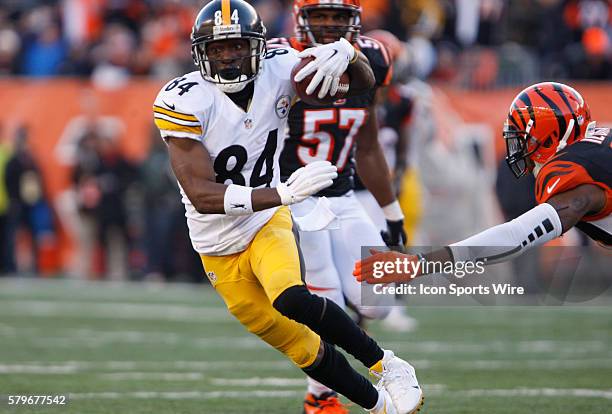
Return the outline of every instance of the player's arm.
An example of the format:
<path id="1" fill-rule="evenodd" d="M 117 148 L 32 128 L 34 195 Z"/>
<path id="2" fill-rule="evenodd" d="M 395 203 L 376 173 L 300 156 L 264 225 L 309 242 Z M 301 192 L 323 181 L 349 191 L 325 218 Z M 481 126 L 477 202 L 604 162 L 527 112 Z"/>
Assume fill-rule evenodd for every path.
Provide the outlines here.
<path id="1" fill-rule="evenodd" d="M 365 187 L 370 191 L 377 201 L 380 206 L 385 206 L 393 202 L 395 198 L 390 182 L 390 175 L 384 154 L 378 139 L 378 124 L 375 103 L 368 108 L 368 116 L 365 122 L 356 134 L 355 160 L 358 174 Z"/>
<path id="2" fill-rule="evenodd" d="M 333 179 L 337 176 L 335 167 L 327 162 L 309 164 L 315 166 L 308 169 L 304 167 L 296 171 L 287 181 L 274 188 L 255 189 L 248 187 L 232 184 L 228 186 L 216 182 L 212 160 L 204 145 L 197 140 L 181 138 L 166 137 L 173 171 L 187 196 L 197 211 L 202 214 L 216 214 L 243 215 L 281 205 L 288 205 L 300 201 L 309 196 L 332 184 Z"/>
<path id="3" fill-rule="evenodd" d="M 488 265 L 513 259 L 533 247 L 539 246 L 561 235 L 574 226 L 587 215 L 596 214 L 604 208 L 606 201 L 605 193 L 600 187 L 590 184 L 584 184 L 558 194 L 513 220 L 493 227 L 440 250 L 419 257 L 393 252 L 380 252 L 374 251 L 373 255 L 357 263 L 354 274 L 359 280 L 364 280 L 370 283 L 388 283 L 394 281 L 407 281 L 422 274 L 409 275 L 405 274 L 390 274 L 382 278 L 373 278 L 373 263 L 377 261 L 386 261 L 399 259 L 435 261 L 461 261 L 465 262 L 484 261 Z"/>
<path id="4" fill-rule="evenodd" d="M 606 200 L 604 190 L 592 184 L 583 184 L 569 190 L 554 195 L 545 202 L 540 204 L 512 221 L 493 227 L 450 246 L 448 252 L 452 252 L 454 260 L 471 261 L 487 259 L 487 264 L 497 263 L 517 257 L 529 249 L 543 244 L 560 236 L 572 227 L 586 216 L 598 212 L 604 207 Z"/>
<path id="5" fill-rule="evenodd" d="M 553 196 L 546 202 L 554 207 L 559 217 L 562 228 L 562 233 L 564 233 L 574 226 L 586 216 L 595 214 L 602 210 L 606 203 L 606 195 L 603 189 L 595 185 L 589 184 L 583 184 L 573 189 Z"/>
<path id="6" fill-rule="evenodd" d="M 404 245 L 406 241 L 406 236 L 403 226 L 403 214 L 400 206 L 394 195 L 388 166 L 378 139 L 378 126 L 375 103 L 368 108 L 369 115 L 364 124 L 359 130 L 356 136 L 355 160 L 358 174 L 365 187 L 371 192 L 383 210 L 387 223 L 387 231 L 382 234 L 385 243 L 390 246 Z"/>
<path id="7" fill-rule="evenodd" d="M 375 77 L 367 57 L 361 52 L 355 49 L 355 53 L 356 53 L 354 62 L 349 64 L 347 70 L 350 79 L 349 88 L 346 96 L 349 97 L 362 95 L 368 92 L 375 84 Z"/>

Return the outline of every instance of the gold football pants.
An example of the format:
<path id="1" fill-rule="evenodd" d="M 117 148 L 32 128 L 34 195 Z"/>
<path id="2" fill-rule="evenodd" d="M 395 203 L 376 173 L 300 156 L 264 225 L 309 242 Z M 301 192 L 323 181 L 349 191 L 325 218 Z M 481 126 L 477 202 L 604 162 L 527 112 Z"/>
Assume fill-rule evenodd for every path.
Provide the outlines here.
<path id="1" fill-rule="evenodd" d="M 281 207 L 257 234 L 245 251 L 225 256 L 211 256 L 201 255 L 204 268 L 215 289 L 223 299 L 230 313 L 240 321 L 247 329 L 284 354 L 301 368 L 309 367 L 315 361 L 320 345 L 320 337 L 307 327 L 280 314 L 272 305 L 278 296 L 291 286 L 302 285 L 300 259 L 296 239 L 292 229 L 292 219 L 288 207 Z"/>

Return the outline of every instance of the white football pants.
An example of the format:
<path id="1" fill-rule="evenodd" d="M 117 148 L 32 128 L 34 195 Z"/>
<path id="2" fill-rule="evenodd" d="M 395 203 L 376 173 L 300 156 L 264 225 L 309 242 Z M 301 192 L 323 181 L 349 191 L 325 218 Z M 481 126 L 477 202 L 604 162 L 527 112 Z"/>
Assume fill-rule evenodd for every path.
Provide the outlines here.
<path id="1" fill-rule="evenodd" d="M 362 306 L 360 285 L 355 279 L 352 274 L 355 262 L 361 259 L 361 246 L 385 246 L 384 242 L 381 237 L 379 231 L 356 198 L 352 191 L 346 195 L 338 197 L 329 197 L 331 210 L 339 222 L 339 228 L 327 229 L 316 231 L 300 231 L 300 246 L 304 257 L 306 268 L 306 283 L 310 291 L 316 294 L 331 299 L 344 309 L 346 305 L 345 298 L 365 317 L 375 319 L 383 319 L 387 316 L 391 309 L 388 295 L 380 295 L 380 302 L 375 298 L 368 297 L 368 306 Z M 318 197 L 309 197 L 303 201 L 291 206 L 292 215 L 299 217 L 304 216 L 313 210 L 319 199 Z"/>

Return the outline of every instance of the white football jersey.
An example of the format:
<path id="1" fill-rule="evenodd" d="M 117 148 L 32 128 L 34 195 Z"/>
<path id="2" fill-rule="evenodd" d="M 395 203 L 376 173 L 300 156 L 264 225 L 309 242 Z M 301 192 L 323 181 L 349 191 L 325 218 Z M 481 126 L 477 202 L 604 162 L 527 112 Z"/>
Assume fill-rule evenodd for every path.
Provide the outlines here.
<path id="1" fill-rule="evenodd" d="M 203 79 L 199 71 L 195 71 L 173 80 L 163 87 L 154 102 L 154 118 L 162 136 L 198 140 L 205 146 L 211 157 L 218 183 L 249 186 L 254 188 L 275 187 L 281 181 L 278 160 L 282 149 L 288 113 L 295 96 L 291 80 L 291 70 L 299 60 L 294 49 L 287 48 L 270 51 L 266 54 L 260 74 L 254 81 L 254 93 L 247 112 L 238 106 L 224 93 L 213 84 Z M 190 236 L 194 249 L 202 254 L 219 256 L 233 254 L 244 250 L 262 227 L 272 216 L 277 208 L 269 209 L 242 216 L 230 216 L 222 214 L 200 214 L 196 210 L 181 187 L 182 200 L 185 206 Z"/>

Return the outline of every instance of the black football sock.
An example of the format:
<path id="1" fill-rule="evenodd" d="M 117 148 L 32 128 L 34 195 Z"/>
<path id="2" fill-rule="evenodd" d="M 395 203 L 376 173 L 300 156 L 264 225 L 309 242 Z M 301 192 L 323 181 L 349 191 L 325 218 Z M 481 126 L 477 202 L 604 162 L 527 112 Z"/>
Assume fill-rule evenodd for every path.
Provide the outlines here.
<path id="1" fill-rule="evenodd" d="M 352 368 L 345 357 L 331 345 L 323 341 L 322 342 L 324 349 L 322 358 L 319 362 L 310 367 L 304 368 L 303 371 L 310 377 L 343 395 L 348 399 L 366 409 L 370 409 L 374 407 L 378 400 L 378 392 L 371 382 Z"/>
<path id="2" fill-rule="evenodd" d="M 384 352 L 373 339 L 369 336 L 334 302 L 310 293 L 304 285 L 289 287 L 276 299 L 273 305 L 280 313 L 287 317 L 305 325 L 321 336 L 323 340 L 331 344 L 341 347 L 369 368 L 375 364 L 383 358 Z"/>

